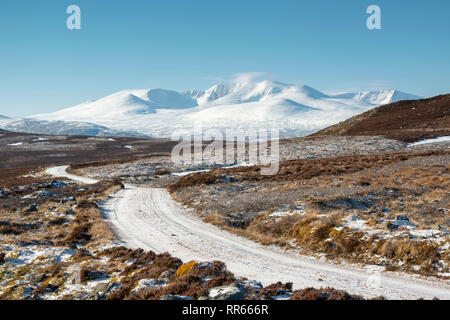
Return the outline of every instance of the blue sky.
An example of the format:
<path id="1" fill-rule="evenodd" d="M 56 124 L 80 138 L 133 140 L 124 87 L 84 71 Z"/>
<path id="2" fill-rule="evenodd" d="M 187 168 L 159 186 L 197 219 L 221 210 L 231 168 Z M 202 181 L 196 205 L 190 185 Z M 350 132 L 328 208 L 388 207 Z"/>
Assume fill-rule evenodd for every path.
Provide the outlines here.
<path id="1" fill-rule="evenodd" d="M 231 78 L 233 74 L 247 72 L 265 72 L 269 78 L 289 83 L 309 85 L 323 91 L 351 89 L 378 89 L 393 88 L 424 96 L 450 92 L 450 2 L 446 0 L 423 1 L 385 0 L 291 0 L 228 0 L 224 1 L 182 0 L 108 0 L 28 0 L 1 0 L 0 5 L 0 114 L 11 116 L 23 116 L 52 111 L 104 96 L 119 90 L 136 88 L 203 89 Z M 369 31 L 366 26 L 366 8 L 372 4 L 379 5 L 382 11 L 382 30 Z M 82 30 L 68 30 L 66 26 L 66 7 L 72 4 L 80 6 L 82 13 Z"/>

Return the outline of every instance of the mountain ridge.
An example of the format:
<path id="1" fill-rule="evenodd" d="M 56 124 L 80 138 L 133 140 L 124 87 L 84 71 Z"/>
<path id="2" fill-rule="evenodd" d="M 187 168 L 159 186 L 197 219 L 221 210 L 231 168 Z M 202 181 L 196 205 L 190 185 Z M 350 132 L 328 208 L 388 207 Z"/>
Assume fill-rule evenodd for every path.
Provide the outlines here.
<path id="1" fill-rule="evenodd" d="M 405 98 L 418 98 L 416 96 L 394 90 L 354 92 L 344 93 L 337 95 L 328 94 L 306 85 L 301 86 L 268 80 L 259 81 L 245 80 L 238 80 L 227 83 L 217 84 L 205 90 L 178 91 L 162 89 L 143 89 L 123 90 L 93 101 L 86 102 L 48 114 L 38 114 L 30 118 L 39 121 L 74 121 L 94 124 L 108 129 L 123 132 L 131 131 L 154 137 L 169 137 L 179 131 L 189 131 L 200 122 L 205 129 L 264 129 L 271 128 L 278 129 L 285 138 L 307 135 L 377 106 L 382 102 Z"/>

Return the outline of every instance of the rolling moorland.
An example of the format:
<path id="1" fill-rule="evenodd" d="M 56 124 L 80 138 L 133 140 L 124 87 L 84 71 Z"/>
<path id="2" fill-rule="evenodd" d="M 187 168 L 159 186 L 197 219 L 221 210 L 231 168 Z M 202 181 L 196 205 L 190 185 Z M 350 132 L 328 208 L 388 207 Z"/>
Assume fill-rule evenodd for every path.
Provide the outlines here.
<path id="1" fill-rule="evenodd" d="M 2 156 L 0 202 L 0 298 L 5 299 L 337 299 L 390 298 L 433 298 L 434 293 L 442 298 L 448 297 L 450 273 L 449 239 L 449 185 L 450 142 L 446 139 L 433 143 L 414 143 L 450 135 L 450 95 L 421 100 L 401 101 L 379 107 L 307 137 L 280 141 L 280 172 L 274 176 L 260 176 L 258 165 L 227 168 L 207 165 L 177 166 L 170 161 L 169 154 L 174 143 L 163 139 L 56 136 L 0 132 L 0 148 Z M 117 221 L 112 221 L 108 209 L 121 213 L 120 202 L 114 207 L 114 194 L 130 196 L 141 188 L 143 192 L 167 189 L 172 197 L 193 217 L 205 224 L 254 243 L 257 250 L 274 249 L 284 257 L 307 256 L 339 268 L 355 268 L 375 270 L 384 277 L 406 279 L 415 295 L 384 288 L 383 284 L 358 283 L 343 288 L 330 271 L 317 275 L 308 282 L 288 281 L 269 283 L 253 278 L 243 279 L 233 261 L 188 261 L 177 247 L 196 238 L 179 239 L 155 252 L 149 249 L 155 244 L 145 238 L 139 238 L 146 250 L 131 245 Z M 49 176 L 44 169 L 57 165 L 71 165 L 69 173 L 94 179 L 97 183 L 85 184 L 66 178 Z M 419 287 L 412 287 L 418 279 L 425 279 L 443 290 L 418 293 Z M 182 230 L 169 229 L 168 239 L 184 235 Z M 80 285 L 73 280 L 74 269 L 79 276 Z"/>

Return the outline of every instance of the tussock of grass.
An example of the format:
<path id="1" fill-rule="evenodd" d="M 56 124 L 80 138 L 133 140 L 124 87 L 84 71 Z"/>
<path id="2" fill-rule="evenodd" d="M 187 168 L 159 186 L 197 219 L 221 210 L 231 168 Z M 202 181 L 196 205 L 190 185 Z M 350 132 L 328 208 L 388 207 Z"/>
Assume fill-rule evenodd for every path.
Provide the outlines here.
<path id="1" fill-rule="evenodd" d="M 179 267 L 177 271 L 176 270 L 176 275 L 179 277 L 183 276 L 185 274 L 190 272 L 197 264 L 197 262 L 195 261 L 191 261 L 189 262 L 188 262 Z"/>
<path id="2" fill-rule="evenodd" d="M 289 300 L 365 300 L 361 296 L 353 295 L 341 290 L 337 290 L 332 288 L 317 289 L 311 288 L 308 288 L 296 291 L 295 291 Z M 383 299 L 381 296 L 379 299 Z"/>

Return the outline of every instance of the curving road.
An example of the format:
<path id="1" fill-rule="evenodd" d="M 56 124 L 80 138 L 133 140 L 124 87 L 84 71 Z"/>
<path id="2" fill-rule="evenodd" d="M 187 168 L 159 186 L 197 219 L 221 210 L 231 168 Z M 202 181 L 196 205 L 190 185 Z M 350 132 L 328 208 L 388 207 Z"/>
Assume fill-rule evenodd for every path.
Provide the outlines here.
<path id="1" fill-rule="evenodd" d="M 338 265 L 285 251 L 275 247 L 268 247 L 229 233 L 209 224 L 204 223 L 174 201 L 165 189 L 132 187 L 127 185 L 125 189 L 120 190 L 108 199 L 102 206 L 107 221 L 120 239 L 130 247 L 169 253 L 185 261 L 193 260 L 208 261 L 219 260 L 225 262 L 229 270 L 237 275 L 260 281 L 265 285 L 279 281 L 286 282 L 293 282 L 294 288 L 315 287 L 325 287 L 329 286 L 368 297 L 384 296 L 391 299 L 405 299 L 430 298 L 450 299 L 450 281 L 424 279 L 400 273 L 379 272 L 373 267 L 361 267 L 345 265 Z"/>
<path id="2" fill-rule="evenodd" d="M 98 182 L 98 180 L 93 179 L 74 175 L 67 173 L 67 169 L 70 167 L 66 165 L 67 166 L 58 166 L 47 168 L 44 173 L 51 175 L 55 177 L 63 177 L 85 184 L 94 184 Z"/>

